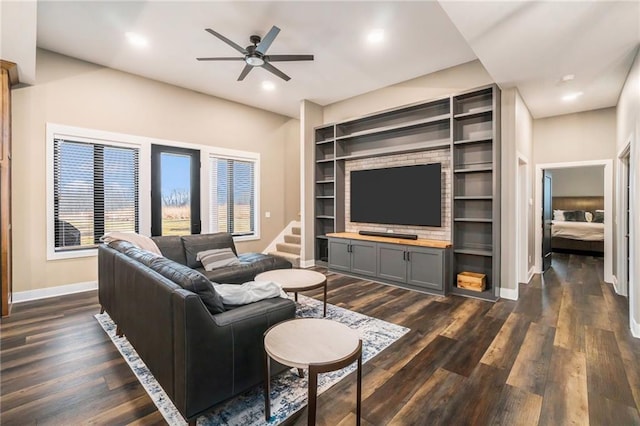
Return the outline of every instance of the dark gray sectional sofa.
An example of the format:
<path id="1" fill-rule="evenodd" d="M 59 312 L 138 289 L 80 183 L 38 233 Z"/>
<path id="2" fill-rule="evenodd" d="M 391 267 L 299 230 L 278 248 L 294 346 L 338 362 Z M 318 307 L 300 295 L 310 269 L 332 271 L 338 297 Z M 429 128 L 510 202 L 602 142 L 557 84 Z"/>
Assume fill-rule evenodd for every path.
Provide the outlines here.
<path id="1" fill-rule="evenodd" d="M 277 297 L 238 307 L 225 306 L 208 280 L 223 283 L 239 283 L 252 280 L 257 273 L 272 269 L 291 268 L 291 264 L 284 259 L 256 253 L 238 255 L 241 264 L 206 272 L 194 259 L 198 251 L 214 248 L 230 247 L 236 253 L 231 235 L 223 233 L 180 237 L 153 237 L 164 257 L 159 257 L 122 240 L 99 246 L 99 301 L 117 325 L 119 333 L 124 334 L 186 420 L 194 424 L 197 417 L 208 412 L 218 404 L 260 383 L 263 379 L 264 348 L 263 335 L 268 328 L 277 323 L 295 317 L 295 305 L 291 300 Z M 275 362 L 271 368 L 275 375 L 287 368 Z"/>

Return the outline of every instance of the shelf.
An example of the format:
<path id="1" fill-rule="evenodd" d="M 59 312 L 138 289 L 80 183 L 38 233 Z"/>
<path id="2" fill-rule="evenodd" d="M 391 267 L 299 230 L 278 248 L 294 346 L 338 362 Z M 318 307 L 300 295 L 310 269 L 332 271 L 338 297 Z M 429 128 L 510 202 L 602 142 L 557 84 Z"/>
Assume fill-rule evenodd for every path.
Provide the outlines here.
<path id="1" fill-rule="evenodd" d="M 451 293 L 453 294 L 471 297 L 481 299 L 483 300 L 496 301 L 497 297 L 493 293 L 493 289 L 489 288 L 481 292 L 459 288 L 454 284 L 451 289 Z"/>
<path id="2" fill-rule="evenodd" d="M 331 159 L 322 159 L 316 160 L 316 163 L 324 163 L 333 162 L 334 160 L 334 158 L 329 158 Z"/>
<path id="3" fill-rule="evenodd" d="M 319 199 L 333 199 L 336 197 L 332 195 L 331 196 L 327 195 L 328 196 L 317 196 L 314 198 Z"/>
<path id="4" fill-rule="evenodd" d="M 466 222 L 485 223 L 492 223 L 493 221 L 492 219 L 486 218 L 454 218 L 455 223 L 456 222 Z"/>
<path id="5" fill-rule="evenodd" d="M 413 144 L 406 144 L 401 147 L 395 146 L 365 150 L 359 153 L 341 156 L 337 156 L 335 160 L 349 160 L 365 158 L 384 155 L 397 154 L 419 151 L 444 148 L 450 146 L 450 142 L 449 139 L 439 139 L 431 141 L 425 141 Z"/>
<path id="6" fill-rule="evenodd" d="M 381 134 L 394 131 L 395 130 L 402 130 L 429 125 L 440 122 L 447 121 L 450 119 L 450 114 L 448 113 L 425 119 L 415 120 L 395 125 L 390 125 L 372 129 L 356 132 L 341 136 L 336 138 L 336 141 L 377 134 Z"/>
<path id="7" fill-rule="evenodd" d="M 323 219 L 330 220 L 334 220 L 334 216 L 326 215 L 319 215 L 315 217 L 317 218 L 315 219 Z"/>
<path id="8" fill-rule="evenodd" d="M 477 256 L 492 257 L 492 254 L 493 255 L 491 250 L 483 249 L 460 248 L 459 248 L 454 248 L 454 253 L 457 254 L 472 255 Z"/>
<path id="9" fill-rule="evenodd" d="M 481 138 L 477 138 L 462 140 L 458 140 L 454 141 L 454 145 L 459 145 L 476 143 L 487 142 L 492 142 L 493 138 L 491 137 L 485 137 Z"/>
<path id="10" fill-rule="evenodd" d="M 315 142 L 316 145 L 320 145 L 334 142 L 334 138 L 332 136 L 331 138 L 320 141 Z"/>
<path id="11" fill-rule="evenodd" d="M 493 167 L 491 166 L 483 166 L 481 167 L 472 167 L 460 168 L 454 169 L 454 173 L 464 173 L 483 172 L 489 172 L 493 171 Z"/>
<path id="12" fill-rule="evenodd" d="M 454 196 L 454 200 L 492 200 L 493 198 L 493 196 Z"/>
<path id="13" fill-rule="evenodd" d="M 314 182 L 317 184 L 331 184 L 335 182 L 335 180 L 331 179 L 329 180 L 322 180 Z"/>
<path id="14" fill-rule="evenodd" d="M 479 108 L 473 111 L 463 113 L 455 114 L 454 117 L 456 119 L 463 119 L 481 116 L 482 115 L 489 114 L 493 112 L 493 108 L 491 106 L 487 107 Z"/>

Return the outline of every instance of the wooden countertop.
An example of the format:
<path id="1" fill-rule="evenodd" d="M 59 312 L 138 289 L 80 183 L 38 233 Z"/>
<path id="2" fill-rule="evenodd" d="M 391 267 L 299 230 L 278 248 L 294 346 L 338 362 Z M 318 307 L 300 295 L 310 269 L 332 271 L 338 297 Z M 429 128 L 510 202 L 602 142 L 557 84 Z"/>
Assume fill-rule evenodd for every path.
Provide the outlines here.
<path id="1" fill-rule="evenodd" d="M 361 235 L 357 233 L 343 232 L 338 233 L 330 233 L 325 235 L 331 238 L 339 238 L 360 240 L 385 243 L 406 245 L 415 246 L 437 248 L 441 248 L 443 249 L 451 247 L 451 242 L 447 241 L 435 240 L 419 239 L 415 240 L 386 237 L 371 236 Z"/>

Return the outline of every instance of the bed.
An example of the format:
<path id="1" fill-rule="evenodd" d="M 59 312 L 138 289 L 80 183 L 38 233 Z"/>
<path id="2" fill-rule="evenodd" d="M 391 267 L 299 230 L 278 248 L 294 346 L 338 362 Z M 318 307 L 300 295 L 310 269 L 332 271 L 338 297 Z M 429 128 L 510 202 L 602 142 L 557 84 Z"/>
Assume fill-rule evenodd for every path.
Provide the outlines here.
<path id="1" fill-rule="evenodd" d="M 600 219 L 604 208 L 604 197 L 553 197 L 552 204 L 554 212 L 554 219 L 552 223 L 552 251 L 587 255 L 604 256 L 604 223 L 598 223 L 594 217 L 598 210 L 598 220 Z M 575 212 L 565 218 L 558 214 L 558 211 L 567 212 Z M 588 222 L 589 214 L 583 217 L 585 211 L 591 215 L 592 222 Z M 573 219 L 574 220 L 557 220 L 559 219 Z"/>

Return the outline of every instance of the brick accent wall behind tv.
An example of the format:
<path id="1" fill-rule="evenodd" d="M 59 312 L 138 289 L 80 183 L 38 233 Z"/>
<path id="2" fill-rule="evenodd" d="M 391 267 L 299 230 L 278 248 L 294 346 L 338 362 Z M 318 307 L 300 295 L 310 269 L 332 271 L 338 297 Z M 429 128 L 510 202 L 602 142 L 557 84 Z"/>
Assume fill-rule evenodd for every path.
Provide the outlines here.
<path id="1" fill-rule="evenodd" d="M 345 231 L 350 232 L 357 232 L 361 230 L 384 232 L 390 231 L 400 233 L 417 234 L 419 238 L 450 241 L 451 235 L 451 180 L 450 149 L 442 149 L 377 157 L 347 161 L 345 165 Z M 441 199 L 442 205 L 442 227 L 413 226 L 380 224 L 357 223 L 350 221 L 350 171 L 355 170 L 362 170 L 428 164 L 441 162 L 442 177 Z M 416 185 L 410 189 L 418 198 L 420 189 L 420 185 Z"/>

